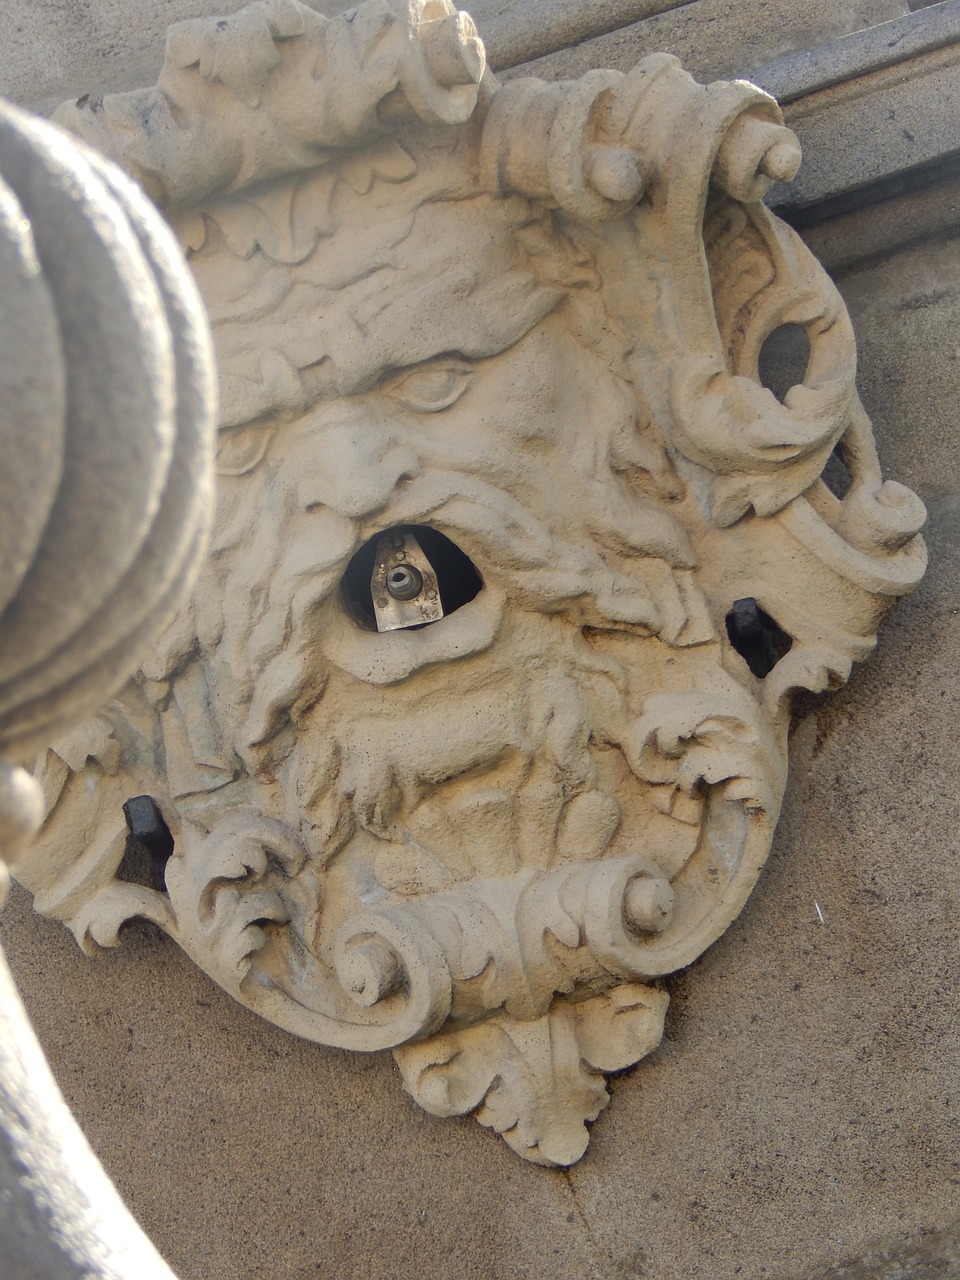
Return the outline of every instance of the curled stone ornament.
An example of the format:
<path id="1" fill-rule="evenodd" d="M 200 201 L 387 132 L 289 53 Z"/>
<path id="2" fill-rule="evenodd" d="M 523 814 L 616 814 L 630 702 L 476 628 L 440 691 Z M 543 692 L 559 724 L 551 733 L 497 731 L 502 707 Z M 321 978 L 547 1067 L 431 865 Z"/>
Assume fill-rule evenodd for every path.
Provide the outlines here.
<path id="1" fill-rule="evenodd" d="M 873 647 L 880 618 L 924 572 L 923 505 L 881 474 L 868 421 L 856 395 L 854 337 L 841 297 L 799 238 L 760 203 L 771 182 L 792 179 L 801 154 L 773 99 L 747 82 L 699 85 L 666 55 L 566 83 L 494 80 L 471 21 L 445 0 L 369 1 L 331 20 L 292 0 L 274 0 L 172 28 L 156 88 L 63 106 L 57 118 L 125 166 L 165 208 L 211 312 L 221 371 L 220 496 L 212 548 L 196 592 L 124 696 L 40 761 L 47 823 L 21 874 L 41 910 L 66 922 L 87 950 L 111 944 L 131 916 L 152 918 L 241 1003 L 297 1034 L 341 1048 L 393 1049 L 409 1092 L 435 1115 L 474 1113 L 528 1160 L 560 1166 L 578 1160 L 607 1097 L 603 1075 L 636 1062 L 659 1043 L 667 1000 L 657 981 L 701 954 L 740 912 L 768 855 L 784 791 L 790 697 L 838 686 Z M 141 885 L 116 876 L 129 836 L 122 805 L 149 795 L 171 837 Z M 801 330 L 810 349 L 805 371 L 780 399 L 760 381 L 759 358 L 767 338 L 786 325 Z M 842 498 L 821 477 L 834 453 L 850 472 Z"/>

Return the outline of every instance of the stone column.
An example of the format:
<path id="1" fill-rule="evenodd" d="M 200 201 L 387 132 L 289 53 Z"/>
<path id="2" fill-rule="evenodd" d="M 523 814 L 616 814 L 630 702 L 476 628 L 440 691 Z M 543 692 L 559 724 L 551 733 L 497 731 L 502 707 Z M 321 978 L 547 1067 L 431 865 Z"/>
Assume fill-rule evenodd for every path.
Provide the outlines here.
<path id="1" fill-rule="evenodd" d="M 0 103 L 0 693 L 0 904 L 6 896 L 8 872 L 41 820 L 40 786 L 21 765 L 44 739 L 95 708 L 130 673 L 141 645 L 166 619 L 190 585 L 206 539 L 210 505 L 210 447 L 215 411 L 212 362 L 204 314 L 177 248 L 159 217 L 123 175 L 49 125 Z M 120 1279 L 159 1280 L 172 1274 L 126 1209 L 62 1099 L 0 952 L 0 1273 L 9 1280 Z"/>

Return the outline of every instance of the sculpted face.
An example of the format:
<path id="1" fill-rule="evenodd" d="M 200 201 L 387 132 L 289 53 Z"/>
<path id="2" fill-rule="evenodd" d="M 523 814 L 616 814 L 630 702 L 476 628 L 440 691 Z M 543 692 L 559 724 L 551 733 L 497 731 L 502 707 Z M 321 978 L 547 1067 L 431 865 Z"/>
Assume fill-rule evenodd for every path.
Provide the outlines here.
<path id="1" fill-rule="evenodd" d="M 678 563 L 679 586 L 671 565 L 645 548 L 631 498 L 631 476 L 610 464 L 615 442 L 637 432 L 635 399 L 625 385 L 573 338 L 561 307 L 501 354 L 474 361 L 449 352 L 407 368 L 392 368 L 367 392 L 326 402 L 305 418 L 279 429 L 258 467 L 241 481 L 251 487 L 255 512 L 289 512 L 271 540 L 280 558 L 253 580 L 248 546 L 238 556 L 237 573 L 270 598 L 263 622 L 251 628 L 252 600 L 236 608 L 236 660 L 262 664 L 250 672 L 254 703 L 241 738 L 260 772 L 282 778 L 288 801 L 284 814 L 316 856 L 327 859 L 348 826 L 357 829 L 348 846 L 394 888 L 552 864 L 558 840 L 587 840 L 594 857 L 614 842 L 626 852 L 650 848 L 650 822 L 670 828 L 669 844 L 689 846 L 691 825 L 642 808 L 622 813 L 619 802 L 602 788 L 601 773 L 620 784 L 630 773 L 622 753 L 631 711 L 650 690 L 618 636 L 635 651 L 664 648 L 652 635 L 666 623 L 675 632 L 701 624 L 697 640 L 717 640 L 691 585 L 686 595 L 700 613 L 692 620 L 681 588 L 692 553 L 681 523 L 665 514 L 656 533 Z M 441 532 L 469 557 L 483 585 L 467 603 L 428 627 L 381 633 L 350 604 L 343 579 L 350 555 L 388 529 L 413 525 Z M 439 574 L 441 590 L 456 597 L 458 570 Z M 263 646 L 269 628 L 279 649 L 265 663 Z M 690 663 L 690 670 L 717 666 L 716 642 L 710 657 Z M 280 663 L 284 681 L 273 688 L 272 663 Z M 282 719 L 297 706 L 292 733 Z M 330 562 L 317 571 L 318 547 Z"/>
<path id="2" fill-rule="evenodd" d="M 282 815 L 297 828 L 317 804 L 329 807 L 328 781 L 318 763 L 338 740 L 354 788 L 354 821 L 384 812 L 386 800 L 376 794 L 386 776 L 438 779 L 478 769 L 491 746 L 467 743 L 451 754 L 453 736 L 461 731 L 470 686 L 488 707 L 499 705 L 505 739 L 520 746 L 529 682 L 542 670 L 576 697 L 566 716 L 582 720 L 582 753 L 601 709 L 572 713 L 585 696 L 583 675 L 618 663 L 602 656 L 601 633 L 686 635 L 686 642 L 717 639 L 692 578 L 694 556 L 678 507 L 680 485 L 623 373 L 624 338 L 608 325 L 597 289 L 583 299 L 503 270 L 520 256 L 506 235 L 520 219 L 515 201 L 422 206 L 403 243 L 405 253 L 424 265 L 413 279 L 418 298 L 434 271 L 430 318 L 411 336 L 405 323 L 410 310 L 410 275 L 401 268 L 375 296 L 390 299 L 368 323 L 367 342 L 391 357 L 368 362 L 351 378 L 361 384 L 349 394 L 329 394 L 290 422 L 269 418 L 223 430 L 219 462 L 224 475 L 211 582 L 199 595 L 198 632 L 218 637 L 213 660 L 238 696 L 228 732 L 252 775 L 296 763 L 297 806 Z M 369 605 L 369 567 L 352 585 L 343 577 L 356 551 L 393 527 L 426 526 L 450 539 L 476 568 L 466 603 L 423 630 L 378 632 Z M 368 762 L 365 778 L 356 748 L 363 724 L 402 719 L 402 759 Z M 444 254 L 429 255 L 429 245 L 463 242 L 464 217 L 480 250 L 471 257 L 468 298 L 460 284 L 450 287 Z M 371 263 L 363 257 L 353 265 L 362 285 L 337 301 L 352 316 L 368 303 Z M 457 601 L 470 565 L 441 573 L 441 591 Z M 451 685 L 443 666 L 476 655 L 475 672 Z M 574 248 L 554 233 L 553 256 L 574 258 Z M 294 270 L 317 279 L 311 258 Z M 473 334 L 460 317 L 474 307 Z M 623 702 L 612 684 L 605 701 Z"/>
<path id="3" fill-rule="evenodd" d="M 209 584 L 198 592 L 198 628 L 223 739 L 241 757 L 242 776 L 218 781 L 218 805 L 247 802 L 281 822 L 338 884 L 324 911 L 320 945 L 330 959 L 337 928 L 365 903 L 453 888 L 479 878 L 642 856 L 657 937 L 671 922 L 678 874 L 697 882 L 667 937 L 668 954 L 687 945 L 691 915 L 704 915 L 693 858 L 704 828 L 704 799 L 694 778 L 683 788 L 670 775 L 650 781 L 643 707 L 671 669 L 678 687 L 710 689 L 735 705 L 740 687 L 721 669 L 721 638 L 695 577 L 692 533 L 703 519 L 656 437 L 641 390 L 627 380 L 626 342 L 596 285 L 561 291 L 509 266 L 527 265 L 510 236 L 536 222 L 535 210 L 487 198 L 466 205 L 421 205 L 401 251 L 422 264 L 414 280 L 421 298 L 425 274 L 433 287 L 429 315 L 414 335 L 395 321 L 410 317 L 410 281 L 401 268 L 367 327 L 368 347 L 392 356 L 352 374 L 352 394 L 328 394 L 291 422 L 269 419 L 224 430 L 220 468 L 227 471 Z M 427 626 L 379 633 L 369 603 L 370 558 L 362 555 L 387 530 L 412 527 L 442 534 L 469 560 L 439 573 L 441 594 L 463 604 Z M 446 256 L 428 250 L 463 242 L 465 217 L 478 252 L 471 257 L 468 299 L 460 282 L 451 289 Z M 584 254 L 552 228 L 537 228 L 563 270 L 584 277 Z M 191 789 L 172 796 L 180 815 L 208 829 L 209 796 Z M 341 311 L 356 315 L 372 293 L 367 259 L 353 267 L 361 288 L 337 301 Z M 570 977 L 558 970 L 529 1005 L 541 1014 Z M 281 884 L 277 914 L 288 920 L 300 910 Z M 775 751 L 770 804 L 778 802 L 780 763 Z M 487 314 L 462 322 L 473 297 Z M 310 257 L 293 272 L 318 277 Z M 646 965 L 659 971 L 648 938 Z M 366 569 L 350 579 L 354 556 Z"/>
<path id="4" fill-rule="evenodd" d="M 50 751 L 42 767 L 51 814 L 33 885 L 87 946 L 108 945 L 133 914 L 158 921 L 228 992 L 279 1025 L 327 1045 L 394 1051 L 408 1090 L 435 1115 L 474 1113 L 528 1160 L 568 1165 L 585 1151 L 589 1123 L 607 1102 L 603 1074 L 633 1064 L 659 1043 L 667 1000 L 658 978 L 692 962 L 739 913 L 767 856 L 784 789 L 790 694 L 839 683 L 869 650 L 884 608 L 922 572 L 919 504 L 902 486 L 882 483 L 868 425 L 855 393 L 853 340 L 841 299 L 800 242 L 758 203 L 766 181 L 795 165 L 796 147 L 771 100 L 747 85 L 697 87 L 671 59 L 652 59 L 627 78 L 608 73 L 567 86 L 486 84 L 475 117 L 443 126 L 408 85 L 419 119 L 303 160 L 304 117 L 292 108 L 288 172 L 261 149 L 266 130 L 281 131 L 285 98 L 270 96 L 246 151 L 211 156 L 215 183 L 164 157 L 160 122 L 137 163 L 161 192 L 189 192 L 172 216 L 211 314 L 222 374 L 221 487 L 213 546 L 192 600 L 126 695 L 79 741 Z M 154 885 L 116 877 L 126 838 L 121 805 L 149 795 L 172 833 L 173 849 Z M 761 384 L 757 361 L 766 337 L 787 324 L 803 332 L 810 355 L 781 400 Z M 428 622 L 385 628 L 388 569 L 418 564 Z M 135 105 L 140 115 L 179 102 L 174 139 L 190 126 L 185 87 L 204 72 L 182 62 L 162 96 Z M 850 491 L 840 500 L 818 477 L 836 445 L 851 471 Z M 98 851 L 78 885 L 63 831 Z M 420 5 L 425 22 L 447 21 L 448 4 Z M 359 40 L 366 18 L 355 17 L 335 38 Z M 127 119 L 121 98 L 103 116 Z"/>
<path id="5" fill-rule="evenodd" d="M 484 1041 L 519 1024 L 549 1038 L 564 1020 L 575 1045 L 590 1034 L 581 1023 L 606 1016 L 612 974 L 627 1036 L 611 1061 L 627 1060 L 658 1038 L 666 997 L 641 980 L 686 964 L 736 914 L 761 865 L 783 786 L 782 748 L 727 663 L 717 610 L 700 587 L 706 521 L 693 485 L 679 474 L 652 414 L 656 365 L 639 382 L 630 331 L 587 246 L 529 202 L 483 196 L 438 202 L 428 159 L 409 180 L 407 216 L 350 191 L 330 203 L 350 233 L 273 251 L 277 263 L 232 209 L 228 243 L 211 216 L 191 261 L 211 306 L 234 417 L 221 433 L 221 506 L 210 564 L 186 618 L 149 675 L 192 691 L 159 707 L 172 808 L 182 824 L 165 874 L 182 941 L 239 997 L 320 1040 L 372 1048 L 400 1044 L 444 1027 L 458 1039 L 451 1060 L 498 1061 Z M 430 555 L 430 531 L 449 540 L 464 559 L 436 565 L 446 616 L 424 627 L 379 632 L 370 598 L 371 552 L 385 532 L 413 528 Z M 281 347 L 309 404 L 258 415 L 257 340 Z M 551 1161 L 583 1148 L 582 1113 L 537 1138 L 548 1096 L 512 1140 L 524 1154 Z M 412 1046 L 397 1057 L 419 1095 L 422 1049 Z M 586 1070 L 588 1111 L 603 1100 L 595 1072 Z M 342 338 L 363 328 L 360 352 Z"/>

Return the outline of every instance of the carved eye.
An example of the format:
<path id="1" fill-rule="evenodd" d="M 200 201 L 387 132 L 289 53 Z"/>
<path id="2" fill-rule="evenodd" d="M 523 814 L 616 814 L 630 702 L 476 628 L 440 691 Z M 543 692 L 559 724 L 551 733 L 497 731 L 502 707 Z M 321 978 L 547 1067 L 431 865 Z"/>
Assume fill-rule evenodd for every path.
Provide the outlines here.
<path id="1" fill-rule="evenodd" d="M 442 357 L 409 370 L 403 370 L 388 378 L 382 388 L 384 393 L 397 401 L 406 408 L 419 412 L 438 412 L 451 406 L 464 394 L 474 375 L 474 368 L 465 361 L 449 357 Z"/>
<path id="2" fill-rule="evenodd" d="M 216 468 L 220 475 L 237 476 L 249 472 L 261 461 L 267 449 L 272 433 L 272 429 L 259 425 L 254 425 L 220 431 L 218 436 Z"/>

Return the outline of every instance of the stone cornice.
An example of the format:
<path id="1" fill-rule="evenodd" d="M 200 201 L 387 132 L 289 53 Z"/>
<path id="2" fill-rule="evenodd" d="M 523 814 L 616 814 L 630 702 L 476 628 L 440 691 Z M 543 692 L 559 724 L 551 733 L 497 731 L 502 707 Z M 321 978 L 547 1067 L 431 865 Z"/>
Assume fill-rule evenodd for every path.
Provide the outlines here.
<path id="1" fill-rule="evenodd" d="M 770 193 L 770 205 L 796 224 L 806 224 L 897 193 L 897 184 L 912 175 L 918 187 L 947 176 L 946 169 L 960 152 L 960 2 L 950 1 L 825 45 L 751 69 L 744 76 L 786 102 L 785 117 L 804 146 L 806 163 L 791 190 L 781 185 Z"/>
<path id="2" fill-rule="evenodd" d="M 743 77 L 763 88 L 785 105 L 805 96 L 960 42 L 960 3 L 954 0 L 944 2 L 812 48 L 782 56 L 760 64 L 745 72 Z"/>

